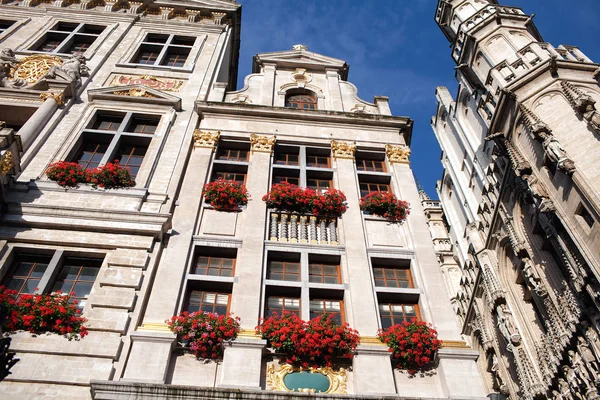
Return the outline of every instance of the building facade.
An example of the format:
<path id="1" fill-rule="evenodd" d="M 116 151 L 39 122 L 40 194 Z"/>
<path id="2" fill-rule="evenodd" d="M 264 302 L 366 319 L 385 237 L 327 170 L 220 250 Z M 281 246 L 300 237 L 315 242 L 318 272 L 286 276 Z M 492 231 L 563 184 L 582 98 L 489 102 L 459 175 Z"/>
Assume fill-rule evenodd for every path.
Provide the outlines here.
<path id="1" fill-rule="evenodd" d="M 518 8 L 501 5 L 492 0 L 438 1 L 435 19 L 451 45 L 459 88 L 456 100 L 444 86 L 437 89 L 438 109 L 431 125 L 442 148 L 443 177 L 437 186 L 440 200 L 451 229 L 451 237 L 462 272 L 457 313 L 462 323 L 462 332 L 481 353 L 478 363 L 488 391 L 513 399 L 598 399 L 600 347 L 598 336 L 600 256 L 599 213 L 600 207 L 598 161 L 600 157 L 600 115 L 598 111 L 600 68 L 575 47 L 545 44 L 531 17 Z"/>
<path id="2" fill-rule="evenodd" d="M 356 87 L 349 83 L 347 63 L 311 52 L 299 44 L 291 50 L 257 55 L 243 89 L 235 91 L 239 48 L 241 5 L 229 0 L 170 1 L 59 1 L 17 1 L 0 3 L 1 80 L 0 103 L 3 205 L 0 229 L 0 282 L 23 293 L 49 293 L 59 288 L 75 291 L 91 334 L 77 342 L 55 335 L 12 334 L 12 349 L 20 360 L 0 386 L 0 397 L 9 399 L 230 398 L 293 398 L 277 380 L 282 367 L 254 331 L 260 317 L 285 309 L 299 313 L 303 320 L 329 311 L 359 331 L 363 341 L 351 363 L 340 363 L 328 377 L 337 386 L 330 391 L 345 398 L 484 398 L 486 394 L 476 364 L 477 354 L 462 339 L 436 252 L 409 162 L 412 120 L 392 115 L 386 97 L 376 97 L 372 103 L 358 99 Z M 219 362 L 201 362 L 182 346 L 164 321 L 183 310 L 232 312 L 240 320 L 242 331 Z M 378 329 L 414 317 L 433 323 L 444 343 L 431 372 L 413 378 L 394 369 L 388 349 L 375 338 Z M 332 187 L 342 190 L 348 198 L 348 211 L 338 218 L 270 212 L 261 198 L 272 184 L 281 180 L 320 190 Z M 86 184 L 65 190 L 44 174 L 50 164 L 64 159 L 91 169 L 116 159 L 129 168 L 137 184 L 129 189 L 96 189 Z M 219 212 L 202 201 L 203 184 L 219 178 L 244 182 L 252 199 L 240 212 Z M 374 190 L 388 190 L 411 203 L 411 214 L 402 226 L 359 211 L 359 197 Z M 374 279 L 389 272 L 394 279 Z"/>

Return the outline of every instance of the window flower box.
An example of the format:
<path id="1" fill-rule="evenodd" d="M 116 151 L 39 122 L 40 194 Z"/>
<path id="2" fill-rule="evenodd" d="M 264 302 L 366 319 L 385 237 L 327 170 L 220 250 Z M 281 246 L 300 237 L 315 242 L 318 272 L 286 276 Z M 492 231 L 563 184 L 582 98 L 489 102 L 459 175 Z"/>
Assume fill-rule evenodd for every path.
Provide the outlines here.
<path id="1" fill-rule="evenodd" d="M 231 180 L 218 179 L 205 185 L 203 191 L 204 201 L 219 211 L 238 211 L 241 206 L 245 206 L 247 204 L 249 195 L 246 187 L 238 182 Z"/>
<path id="2" fill-rule="evenodd" d="M 394 194 L 386 191 L 376 191 L 363 196 L 360 200 L 360 210 L 382 217 L 393 223 L 403 223 L 410 211 L 410 206 L 408 202 L 402 200 L 398 200 Z"/>
<path id="3" fill-rule="evenodd" d="M 326 216 L 341 216 L 346 210 L 346 197 L 342 191 L 334 189 L 330 189 L 321 194 L 309 188 L 301 188 L 287 182 L 284 182 L 272 185 L 270 191 L 261 199 L 266 203 L 267 208 L 282 211 L 304 214 L 308 214 Z"/>
<path id="4" fill-rule="evenodd" d="M 82 168 L 78 163 L 61 161 L 51 164 L 46 171 L 47 178 L 56 182 L 59 186 L 67 188 L 75 188 L 82 184 L 90 184 L 95 188 L 114 189 L 131 187 L 135 186 L 135 182 L 131 177 L 129 168 L 120 166 L 118 159 L 92 170 Z"/>

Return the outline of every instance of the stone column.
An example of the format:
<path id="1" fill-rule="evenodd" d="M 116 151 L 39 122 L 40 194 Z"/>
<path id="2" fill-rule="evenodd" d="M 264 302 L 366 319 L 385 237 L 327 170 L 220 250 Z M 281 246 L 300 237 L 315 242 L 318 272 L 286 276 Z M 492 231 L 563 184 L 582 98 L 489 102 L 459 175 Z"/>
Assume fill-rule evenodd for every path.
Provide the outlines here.
<path id="1" fill-rule="evenodd" d="M 267 213 L 266 204 L 259 199 L 269 190 L 269 174 L 264 172 L 269 170 L 272 150 L 275 143 L 275 137 L 260 136 L 253 134 L 251 138 L 251 154 L 246 186 L 252 197 L 244 211 L 245 223 L 242 246 L 238 249 L 235 275 L 237 280 L 233 287 L 230 311 L 239 318 L 242 330 L 239 338 L 226 348 L 218 386 L 259 389 L 262 363 L 262 355 L 266 342 L 254 334 L 254 329 L 257 324 L 260 313 L 260 303 L 257 299 L 256 294 L 261 293 L 262 281 L 262 274 L 257 272 L 257 267 L 263 265 L 265 232 L 267 224 Z"/>
<path id="2" fill-rule="evenodd" d="M 219 138 L 219 133 L 210 133 L 197 130 L 194 133 L 194 145 L 187 168 L 179 198 L 179 204 L 174 211 L 173 220 L 173 229 L 177 234 L 170 237 L 158 267 L 144 316 L 143 323 L 132 336 L 131 350 L 124 376 L 128 380 L 159 382 L 163 383 L 168 369 L 171 350 L 175 342 L 175 335 L 169 331 L 164 321 L 170 318 L 177 313 L 177 306 L 182 288 L 182 278 L 186 272 L 192 239 L 195 231 L 201 204 L 202 191 L 206 175 L 210 165 L 213 150 Z"/>
<path id="3" fill-rule="evenodd" d="M 451 398 L 485 398 L 485 393 L 476 364 L 478 352 L 467 347 L 461 337 L 455 314 L 449 299 L 451 294 L 447 294 L 447 287 L 438 262 L 414 177 L 409 163 L 410 149 L 406 146 L 393 146 L 387 145 L 386 152 L 400 200 L 409 201 L 411 209 L 410 214 L 405 223 L 415 252 L 415 262 L 413 272 L 419 277 L 425 293 L 421 298 L 422 316 L 436 328 L 439 338 L 444 341 L 444 348 L 439 351 L 438 355 L 440 359 L 438 371 L 444 392 L 444 397 Z"/>
<path id="4" fill-rule="evenodd" d="M 343 101 L 340 89 L 340 79 L 337 70 L 327 69 L 326 72 L 327 83 L 330 96 L 329 101 L 331 110 L 338 111 L 344 111 Z"/>
<path id="5" fill-rule="evenodd" d="M 58 107 L 64 105 L 63 94 L 62 92 L 56 92 L 48 91 L 40 94 L 40 98 L 45 101 L 36 111 L 21 128 L 18 132 L 18 135 L 21 139 L 23 151 L 24 154 L 54 114 Z"/>

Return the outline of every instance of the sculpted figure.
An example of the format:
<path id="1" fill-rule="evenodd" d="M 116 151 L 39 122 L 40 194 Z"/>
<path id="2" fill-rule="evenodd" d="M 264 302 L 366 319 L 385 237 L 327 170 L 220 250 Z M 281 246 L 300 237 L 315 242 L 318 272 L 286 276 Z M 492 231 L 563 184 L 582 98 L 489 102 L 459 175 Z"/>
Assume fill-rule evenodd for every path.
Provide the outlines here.
<path id="1" fill-rule="evenodd" d="M 579 378 L 585 385 L 588 389 L 590 386 L 590 380 L 591 378 L 582 359 L 579 354 L 573 351 L 574 350 L 569 350 L 568 353 L 569 360 L 574 374 L 579 377 Z"/>
<path id="2" fill-rule="evenodd" d="M 600 132 L 600 115 L 593 104 L 588 104 L 586 107 L 584 113 L 583 111 L 583 116 L 589 123 L 596 132 Z"/>
<path id="3" fill-rule="evenodd" d="M 500 331 L 510 345 L 511 343 L 518 344 L 520 343 L 520 336 L 514 324 L 513 319 L 512 312 L 508 308 L 506 304 L 501 304 L 496 307 L 497 317 L 497 324 Z"/>
<path id="4" fill-rule="evenodd" d="M 558 387 L 560 395 L 560 399 L 569 400 L 574 400 L 569 384 L 562 378 L 558 378 Z"/>
<path id="5" fill-rule="evenodd" d="M 541 132 L 537 134 L 538 140 L 542 142 L 542 146 L 548 159 L 558 166 L 558 168 L 563 170 L 567 173 L 573 173 L 576 169 L 573 161 L 569 159 L 565 150 L 561 145 L 554 137 L 553 135 Z"/>
<path id="6" fill-rule="evenodd" d="M 81 76 L 89 76 L 89 70 L 85 64 L 86 62 L 85 57 L 79 54 L 76 54 L 72 56 L 61 65 L 52 67 L 46 76 L 52 78 L 54 78 L 58 76 L 66 80 L 73 81 L 77 81 L 81 79 Z"/>
<path id="7" fill-rule="evenodd" d="M 523 258 L 523 274 L 528 284 L 537 294 L 538 289 L 539 290 L 541 279 L 534 273 L 532 261 L 528 258 Z"/>
<path id="8" fill-rule="evenodd" d="M 580 376 L 578 376 L 572 368 L 566 365 L 563 365 L 562 368 L 563 373 L 568 382 L 569 382 L 574 386 L 576 386 L 575 392 L 579 392 L 579 388 L 584 385 L 585 382 L 582 380 Z"/>
<path id="9" fill-rule="evenodd" d="M 600 369 L 596 358 L 594 354 L 590 348 L 586 340 L 582 337 L 578 337 L 577 351 L 579 355 L 585 364 L 590 373 L 598 380 L 600 376 Z"/>

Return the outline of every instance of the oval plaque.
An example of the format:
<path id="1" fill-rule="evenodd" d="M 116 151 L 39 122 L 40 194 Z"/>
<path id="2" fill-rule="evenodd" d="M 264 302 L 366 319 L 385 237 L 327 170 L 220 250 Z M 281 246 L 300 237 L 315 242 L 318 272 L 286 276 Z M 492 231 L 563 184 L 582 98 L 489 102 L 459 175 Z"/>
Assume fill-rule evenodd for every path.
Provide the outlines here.
<path id="1" fill-rule="evenodd" d="M 330 390 L 330 381 L 326 375 L 316 372 L 314 373 L 310 372 L 303 371 L 299 372 L 293 372 L 286 375 L 283 380 L 286 387 L 290 390 L 296 392 L 301 391 L 301 389 L 314 389 L 316 393 L 324 393 Z"/>

